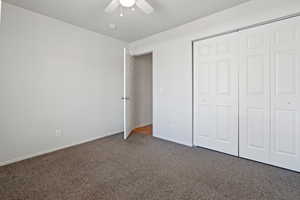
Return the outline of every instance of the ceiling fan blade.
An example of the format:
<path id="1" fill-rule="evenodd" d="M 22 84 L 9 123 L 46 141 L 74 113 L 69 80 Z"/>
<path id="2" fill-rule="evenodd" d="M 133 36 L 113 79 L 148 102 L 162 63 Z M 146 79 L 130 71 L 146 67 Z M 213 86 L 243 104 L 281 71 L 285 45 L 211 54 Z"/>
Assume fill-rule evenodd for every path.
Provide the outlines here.
<path id="1" fill-rule="evenodd" d="M 105 8 L 105 12 L 110 13 L 114 11 L 114 10 L 120 6 L 120 1 L 118 0 L 112 0 L 110 4 Z"/>
<path id="2" fill-rule="evenodd" d="M 153 12 L 154 10 L 152 6 L 145 0 L 137 0 L 136 2 L 137 8 L 138 6 L 141 10 L 147 14 L 149 14 Z"/>

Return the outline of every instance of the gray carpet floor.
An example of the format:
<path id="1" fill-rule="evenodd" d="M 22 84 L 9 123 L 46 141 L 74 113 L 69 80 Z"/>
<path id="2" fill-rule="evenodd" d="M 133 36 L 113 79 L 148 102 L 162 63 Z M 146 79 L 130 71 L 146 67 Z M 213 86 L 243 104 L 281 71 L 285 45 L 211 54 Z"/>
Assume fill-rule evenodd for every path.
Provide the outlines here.
<path id="1" fill-rule="evenodd" d="M 286 170 L 230 156 L 204 149 L 196 149 L 142 135 L 134 135 L 124 142 L 121 135 L 116 135 L 59 151 L 0 168 L 0 200 L 155 200 L 280 200 L 300 200 L 300 174 Z"/>

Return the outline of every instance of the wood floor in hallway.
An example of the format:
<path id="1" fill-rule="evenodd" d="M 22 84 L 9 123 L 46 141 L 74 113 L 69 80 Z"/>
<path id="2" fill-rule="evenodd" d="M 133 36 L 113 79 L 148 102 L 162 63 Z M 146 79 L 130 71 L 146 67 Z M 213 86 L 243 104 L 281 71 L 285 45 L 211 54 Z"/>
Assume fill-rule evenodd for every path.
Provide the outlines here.
<path id="1" fill-rule="evenodd" d="M 136 128 L 132 131 L 132 134 L 142 134 L 150 136 L 152 136 L 153 132 L 152 134 L 153 129 L 152 125 L 147 125 L 147 126 Z"/>

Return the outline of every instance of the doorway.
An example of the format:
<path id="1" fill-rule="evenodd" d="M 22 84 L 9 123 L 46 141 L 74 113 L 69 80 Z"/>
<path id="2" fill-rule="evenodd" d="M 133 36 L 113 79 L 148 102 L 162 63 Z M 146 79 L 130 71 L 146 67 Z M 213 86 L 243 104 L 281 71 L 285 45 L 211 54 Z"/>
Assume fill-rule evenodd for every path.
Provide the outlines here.
<path id="1" fill-rule="evenodd" d="M 130 56 L 129 53 L 125 53 L 124 70 L 124 134 L 124 138 L 127 139 L 131 135 L 137 134 L 141 134 L 149 136 L 152 136 L 153 132 L 152 130 L 153 118 L 153 57 L 152 53 L 134 56 Z"/>

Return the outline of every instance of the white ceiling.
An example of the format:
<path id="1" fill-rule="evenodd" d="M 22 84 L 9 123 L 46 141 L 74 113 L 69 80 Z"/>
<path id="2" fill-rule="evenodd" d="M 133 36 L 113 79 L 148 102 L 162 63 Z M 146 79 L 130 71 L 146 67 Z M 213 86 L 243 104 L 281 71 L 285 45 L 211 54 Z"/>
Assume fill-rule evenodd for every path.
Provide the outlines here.
<path id="1" fill-rule="evenodd" d="M 108 14 L 104 12 L 105 7 L 109 4 L 111 0 L 2 0 L 8 3 L 54 18 L 70 23 L 74 25 L 106 35 L 129 42 L 135 41 L 154 34 L 186 23 L 194 20 L 237 5 L 248 1 L 250 0 L 147 0 L 154 7 L 155 12 L 149 15 L 144 14 L 139 10 L 126 12 L 124 17 L 119 17 L 119 10 L 117 10 L 112 14 Z M 113 30 L 109 28 L 109 24 L 116 24 L 117 29 Z"/>

